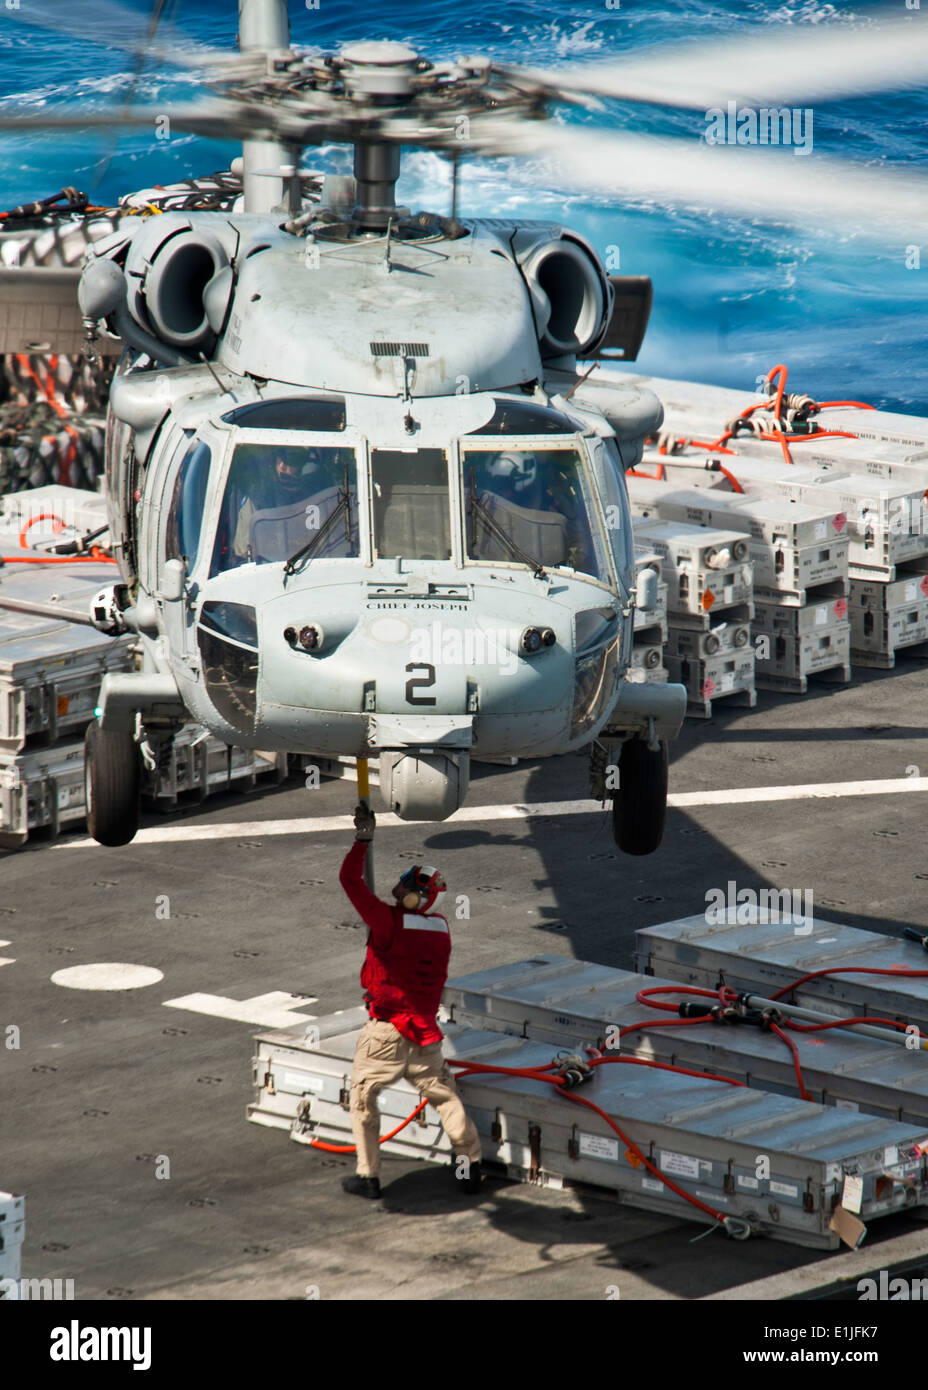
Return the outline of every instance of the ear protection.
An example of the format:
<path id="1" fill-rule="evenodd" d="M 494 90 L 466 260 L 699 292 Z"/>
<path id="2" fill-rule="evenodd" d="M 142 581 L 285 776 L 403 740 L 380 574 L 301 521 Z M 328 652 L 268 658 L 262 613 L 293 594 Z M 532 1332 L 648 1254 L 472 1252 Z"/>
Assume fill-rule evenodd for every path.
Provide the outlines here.
<path id="1" fill-rule="evenodd" d="M 394 894 L 404 910 L 426 912 L 434 905 L 447 889 L 443 879 L 436 869 L 430 866 L 414 866 L 401 877 L 394 890 Z"/>

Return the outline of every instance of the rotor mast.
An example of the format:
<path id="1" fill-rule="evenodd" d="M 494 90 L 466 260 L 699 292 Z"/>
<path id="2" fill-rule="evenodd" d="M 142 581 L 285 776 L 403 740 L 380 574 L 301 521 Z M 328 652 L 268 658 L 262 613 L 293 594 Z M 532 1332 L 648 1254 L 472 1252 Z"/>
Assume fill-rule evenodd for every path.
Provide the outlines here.
<path id="1" fill-rule="evenodd" d="M 342 50 L 343 79 L 348 92 L 387 110 L 408 105 L 414 93 L 413 80 L 421 65 L 416 51 L 404 44 L 390 41 L 371 41 L 352 44 Z M 357 187 L 358 202 L 353 215 L 360 228 L 367 231 L 383 231 L 396 216 L 395 188 L 400 172 L 400 146 L 392 141 L 376 140 L 357 140 L 354 146 L 354 171 Z"/>
<path id="2" fill-rule="evenodd" d="M 294 154 L 277 141 L 249 139 L 242 143 L 243 160 L 244 211 L 256 213 L 267 213 L 293 203 L 293 183 L 299 188 L 297 167 L 290 176 L 283 171 L 294 164 Z M 239 51 L 271 53 L 288 51 L 290 42 L 287 0 L 239 0 Z M 280 178 L 267 172 L 279 168 L 281 172 Z M 296 208 L 300 206 L 298 192 Z"/>

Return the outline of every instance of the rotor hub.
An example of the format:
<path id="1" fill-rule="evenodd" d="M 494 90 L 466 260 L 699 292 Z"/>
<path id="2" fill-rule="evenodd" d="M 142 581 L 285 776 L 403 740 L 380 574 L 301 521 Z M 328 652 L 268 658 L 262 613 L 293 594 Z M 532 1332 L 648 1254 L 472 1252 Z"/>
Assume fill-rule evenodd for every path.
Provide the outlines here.
<path id="1" fill-rule="evenodd" d="M 413 79 L 420 67 L 419 55 L 409 45 L 391 41 L 371 41 L 352 44 L 342 50 L 340 60 L 345 88 L 350 95 L 401 100 L 413 96 Z"/>

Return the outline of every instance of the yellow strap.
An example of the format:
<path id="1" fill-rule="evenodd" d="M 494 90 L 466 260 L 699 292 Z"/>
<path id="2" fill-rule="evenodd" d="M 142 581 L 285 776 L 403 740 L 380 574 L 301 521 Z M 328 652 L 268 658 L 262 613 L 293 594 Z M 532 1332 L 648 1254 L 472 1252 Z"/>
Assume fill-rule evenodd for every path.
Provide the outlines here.
<path id="1" fill-rule="evenodd" d="M 365 800 L 369 798 L 370 792 L 368 762 L 368 758 L 359 758 L 356 760 L 357 766 L 357 777 L 358 791 L 360 799 Z"/>

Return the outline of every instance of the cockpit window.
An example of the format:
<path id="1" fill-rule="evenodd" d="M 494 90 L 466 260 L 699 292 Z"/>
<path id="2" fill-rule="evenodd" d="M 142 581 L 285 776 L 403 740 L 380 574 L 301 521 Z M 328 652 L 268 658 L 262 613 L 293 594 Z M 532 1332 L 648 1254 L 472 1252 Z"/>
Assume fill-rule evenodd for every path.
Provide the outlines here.
<path id="1" fill-rule="evenodd" d="M 375 557 L 386 558 L 398 557 L 443 560 L 451 556 L 449 497 L 447 457 L 443 449 L 425 448 L 405 450 L 373 449 L 371 456 Z"/>
<path id="2" fill-rule="evenodd" d="M 610 579 L 604 539 L 592 508 L 590 488 L 577 450 L 517 446 L 502 450 L 462 449 L 464 497 L 467 529 L 467 556 L 473 560 L 533 563 L 543 568 L 566 566 L 607 583 Z"/>
<path id="3" fill-rule="evenodd" d="M 559 411 L 528 401 L 510 400 L 495 398 L 494 402 L 495 410 L 490 420 L 471 433 L 478 434 L 516 434 L 525 435 L 550 434 L 571 435 L 577 431 L 576 423 Z"/>
<path id="4" fill-rule="evenodd" d="M 205 442 L 198 440 L 193 443 L 184 456 L 178 471 L 168 512 L 165 535 L 165 559 L 182 558 L 186 561 L 188 570 L 192 568 L 196 560 L 202 527 L 204 506 L 211 461 L 211 450 Z"/>
<path id="5" fill-rule="evenodd" d="M 224 492 L 210 575 L 248 563 L 284 562 L 319 536 L 311 557 L 338 558 L 355 557 L 359 554 L 356 465 L 355 452 L 351 448 L 240 442 L 235 448 Z M 337 508 L 339 515 L 330 521 Z"/>
<path id="6" fill-rule="evenodd" d="M 335 432 L 344 430 L 346 426 L 346 409 L 344 399 L 339 397 L 323 398 L 296 397 L 254 402 L 235 408 L 221 417 L 224 422 L 245 427 L 284 430 Z"/>

